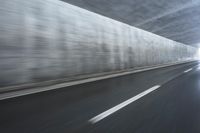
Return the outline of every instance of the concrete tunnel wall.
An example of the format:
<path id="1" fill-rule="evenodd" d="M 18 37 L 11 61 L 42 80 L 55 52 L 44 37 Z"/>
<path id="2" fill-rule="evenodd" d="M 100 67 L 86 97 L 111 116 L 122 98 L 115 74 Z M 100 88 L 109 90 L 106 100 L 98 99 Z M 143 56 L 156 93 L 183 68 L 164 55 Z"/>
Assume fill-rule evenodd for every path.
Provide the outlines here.
<path id="1" fill-rule="evenodd" d="M 87 75 L 96 74 L 104 72 L 112 72 L 134 68 L 165 64 L 180 61 L 180 62 L 193 59 L 196 55 L 197 49 L 159 36 L 125 24 L 88 11 L 57 0 L 7 0 L 1 1 L 0 8 L 0 86 L 4 87 L 13 85 L 17 85 L 66 78 L 71 78 L 82 75 L 82 76 Z"/>

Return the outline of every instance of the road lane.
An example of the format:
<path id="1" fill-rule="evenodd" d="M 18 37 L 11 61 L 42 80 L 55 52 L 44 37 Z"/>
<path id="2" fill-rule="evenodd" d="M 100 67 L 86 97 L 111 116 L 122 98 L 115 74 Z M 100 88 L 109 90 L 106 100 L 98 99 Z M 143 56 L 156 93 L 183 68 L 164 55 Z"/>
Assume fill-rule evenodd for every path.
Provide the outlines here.
<path id="1" fill-rule="evenodd" d="M 200 87 L 200 71 L 198 70 L 189 72 L 167 83 L 154 92 L 146 96 L 109 117 L 108 118 L 97 123 L 84 132 L 95 133 L 154 133 L 199 133 L 200 131 Z"/>
<path id="2" fill-rule="evenodd" d="M 103 119 L 116 112 L 126 106 L 141 98 L 146 95 L 152 92 L 160 87 L 160 85 L 157 85 L 150 88 L 151 89 L 146 90 L 143 92 L 123 102 L 119 104 L 104 112 L 96 116 L 89 120 L 89 122 L 93 123 L 91 124 L 96 124 L 94 123 L 98 122 Z"/>
<path id="3" fill-rule="evenodd" d="M 9 133 L 17 132 L 24 133 L 46 133 L 44 132 L 53 133 L 84 132 L 89 132 L 94 130 L 97 126 L 102 124 L 103 120 L 98 123 L 94 125 L 88 124 L 88 120 L 101 113 L 117 105 L 157 84 L 162 84 L 180 75 L 186 70 L 190 69 L 196 65 L 196 63 L 189 63 L 191 64 L 180 65 L 148 71 L 104 80 L 69 87 L 31 95 L 24 96 L 16 98 L 5 100 L 0 101 L 0 108 L 1 106 L 0 115 L 0 129 L 2 132 Z M 109 115 L 108 119 L 112 119 L 112 114 L 111 117 Z M 100 129 L 104 130 L 103 125 Z M 110 124 L 113 128 L 116 123 L 114 125 Z M 117 123 L 121 123 L 121 119 L 120 121 Z"/>

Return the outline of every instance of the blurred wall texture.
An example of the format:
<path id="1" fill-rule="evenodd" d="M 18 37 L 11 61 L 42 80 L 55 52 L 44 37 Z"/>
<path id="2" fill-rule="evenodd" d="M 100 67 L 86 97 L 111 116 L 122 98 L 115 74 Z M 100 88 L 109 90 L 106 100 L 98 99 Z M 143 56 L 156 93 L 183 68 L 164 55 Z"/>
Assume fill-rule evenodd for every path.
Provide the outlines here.
<path id="1" fill-rule="evenodd" d="M 57 0 L 2 0 L 0 6 L 0 86 L 3 87 L 28 83 L 32 83 L 65 78 L 72 78 L 77 76 L 81 76 L 108 72 L 112 72 L 134 68 L 150 66 L 191 60 L 196 56 L 197 49 L 159 36 L 125 24 L 68 4 Z"/>

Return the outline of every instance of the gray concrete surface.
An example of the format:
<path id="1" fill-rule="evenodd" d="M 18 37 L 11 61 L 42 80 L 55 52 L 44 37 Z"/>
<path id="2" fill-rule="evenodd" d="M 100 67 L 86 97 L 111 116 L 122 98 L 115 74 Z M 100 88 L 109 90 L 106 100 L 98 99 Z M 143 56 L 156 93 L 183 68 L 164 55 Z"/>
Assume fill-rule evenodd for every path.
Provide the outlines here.
<path id="1" fill-rule="evenodd" d="M 63 78 L 69 78 L 81 75 L 88 75 L 96 73 L 108 72 L 140 67 L 164 64 L 193 59 L 196 55 L 197 49 L 159 36 L 102 16 L 57 0 L 7 0 L 1 2 L 0 7 L 0 80 L 0 87 L 51 80 Z"/>
<path id="2" fill-rule="evenodd" d="M 154 33 L 171 39 L 180 42 L 193 46 L 200 47 L 200 20 L 199 16 L 200 12 L 200 0 L 61 0 L 78 6 L 86 9 L 103 15 L 117 20 L 131 25 Z"/>

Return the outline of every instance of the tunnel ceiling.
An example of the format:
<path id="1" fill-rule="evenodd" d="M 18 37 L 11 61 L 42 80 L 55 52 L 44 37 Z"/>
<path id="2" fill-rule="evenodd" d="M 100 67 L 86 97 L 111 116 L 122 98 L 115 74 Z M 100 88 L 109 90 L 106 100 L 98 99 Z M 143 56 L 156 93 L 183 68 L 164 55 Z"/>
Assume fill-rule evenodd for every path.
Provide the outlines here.
<path id="1" fill-rule="evenodd" d="M 128 24 L 159 35 L 188 45 L 200 47 L 200 32 L 200 0 L 62 0 L 68 3 L 72 4 L 103 15 L 114 19 Z"/>

